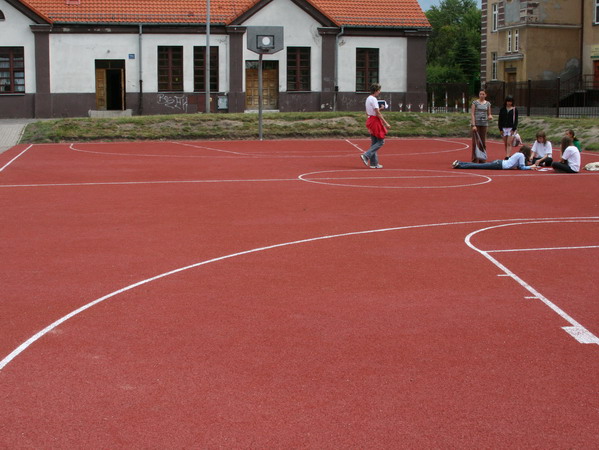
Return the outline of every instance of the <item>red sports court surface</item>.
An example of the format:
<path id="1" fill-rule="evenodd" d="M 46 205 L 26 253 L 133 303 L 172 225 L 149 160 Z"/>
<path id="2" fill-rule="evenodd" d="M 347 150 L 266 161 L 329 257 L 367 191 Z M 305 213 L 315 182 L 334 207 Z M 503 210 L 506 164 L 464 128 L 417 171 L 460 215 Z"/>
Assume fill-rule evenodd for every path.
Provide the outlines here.
<path id="1" fill-rule="evenodd" d="M 357 156 L 369 146 L 366 139 L 298 141 L 89 143 L 18 146 L 0 155 L 0 192 L 2 215 L 0 350 L 0 447 L 14 448 L 596 448 L 599 441 L 599 174 L 584 171 L 575 175 L 543 172 L 452 170 L 451 162 L 471 155 L 465 139 L 388 139 L 379 156 L 384 170 L 366 169 Z M 499 158 L 503 151 L 499 143 L 491 143 L 489 156 Z M 599 157 L 584 152 L 583 165 Z"/>

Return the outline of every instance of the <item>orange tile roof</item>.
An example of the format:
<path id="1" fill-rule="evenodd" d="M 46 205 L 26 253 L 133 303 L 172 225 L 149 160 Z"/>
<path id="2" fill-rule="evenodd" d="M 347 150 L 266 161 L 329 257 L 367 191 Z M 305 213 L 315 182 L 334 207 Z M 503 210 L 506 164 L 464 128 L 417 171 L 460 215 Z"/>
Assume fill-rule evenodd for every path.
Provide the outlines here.
<path id="1" fill-rule="evenodd" d="M 21 0 L 21 2 L 49 21 L 55 23 L 127 23 L 202 24 L 206 23 L 206 0 L 80 0 L 78 4 L 72 0 Z M 426 27 L 430 26 L 417 0 L 379 0 L 375 3 L 367 0 L 306 0 L 318 10 L 340 26 L 392 27 Z M 228 24 L 261 0 L 210 0 L 211 24 Z"/>
<path id="2" fill-rule="evenodd" d="M 23 4 L 28 5 L 52 22 L 67 23 L 149 23 L 178 24 L 204 24 L 206 20 L 206 0 L 80 0 L 79 4 L 75 4 L 70 0 L 68 5 L 66 0 L 21 0 Z M 211 23 L 228 23 L 253 5 L 258 0 L 211 0 Z"/>
<path id="3" fill-rule="evenodd" d="M 378 0 L 374 1 L 368 0 L 310 0 L 310 2 L 338 24 L 345 26 L 390 27 L 431 27 L 417 0 Z"/>

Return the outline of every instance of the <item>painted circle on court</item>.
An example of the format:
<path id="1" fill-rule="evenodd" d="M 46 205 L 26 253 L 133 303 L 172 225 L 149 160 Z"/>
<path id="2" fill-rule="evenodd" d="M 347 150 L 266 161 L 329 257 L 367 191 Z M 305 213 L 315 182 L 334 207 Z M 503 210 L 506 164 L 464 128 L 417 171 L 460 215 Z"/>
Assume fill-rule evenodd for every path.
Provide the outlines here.
<path id="1" fill-rule="evenodd" d="M 298 176 L 300 180 L 311 183 L 333 186 L 340 186 L 356 188 L 410 189 L 433 189 L 467 187 L 485 184 L 491 182 L 492 178 L 484 175 L 473 173 L 417 169 L 366 169 L 320 171 L 303 174 Z"/>

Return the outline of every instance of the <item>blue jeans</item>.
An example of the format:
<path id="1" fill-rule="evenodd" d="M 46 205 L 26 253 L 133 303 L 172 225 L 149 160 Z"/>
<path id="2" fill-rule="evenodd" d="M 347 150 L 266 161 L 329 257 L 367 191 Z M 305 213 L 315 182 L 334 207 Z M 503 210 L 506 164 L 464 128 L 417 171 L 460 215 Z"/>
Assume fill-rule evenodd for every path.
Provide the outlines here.
<path id="1" fill-rule="evenodd" d="M 382 147 L 384 143 L 384 139 L 378 138 L 371 134 L 371 147 L 366 151 L 365 156 L 370 162 L 370 166 L 375 166 L 379 164 L 378 161 L 377 151 Z"/>
<path id="2" fill-rule="evenodd" d="M 462 169 L 477 169 L 498 170 L 502 170 L 502 160 L 493 160 L 495 161 L 483 163 L 459 162 L 455 168 Z"/>

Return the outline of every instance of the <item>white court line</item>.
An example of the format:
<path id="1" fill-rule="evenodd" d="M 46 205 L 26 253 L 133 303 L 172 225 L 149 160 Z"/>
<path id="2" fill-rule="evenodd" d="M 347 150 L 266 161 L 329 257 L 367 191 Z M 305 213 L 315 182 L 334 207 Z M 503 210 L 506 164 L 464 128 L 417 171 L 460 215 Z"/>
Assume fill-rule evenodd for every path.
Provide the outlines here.
<path id="1" fill-rule="evenodd" d="M 425 179 L 448 178 L 463 178 L 461 172 L 460 174 L 456 174 L 444 175 L 420 176 L 375 176 L 353 177 L 319 177 L 310 180 L 320 181 L 321 180 L 329 181 L 327 180 L 372 180 L 395 179 Z M 387 169 L 390 170 L 403 170 L 401 169 Z M 376 172 L 374 170 L 368 173 Z M 380 173 L 384 171 L 376 171 Z M 364 172 L 361 168 L 360 170 Z"/>
<path id="2" fill-rule="evenodd" d="M 406 156 L 421 155 L 423 156 L 454 152 L 468 149 L 470 146 L 462 142 L 449 140 L 448 139 L 432 138 L 431 139 L 425 138 L 416 139 L 412 138 L 396 138 L 394 139 L 388 139 L 385 141 L 403 141 L 401 142 L 412 140 L 419 142 L 431 141 L 436 141 L 446 143 L 458 144 L 462 147 L 453 149 L 424 152 L 404 153 L 386 153 L 388 152 L 381 153 L 381 156 Z M 357 149 L 360 153 L 364 153 L 367 150 L 364 150 L 356 144 L 355 144 L 348 139 L 344 140 Z M 385 149 L 386 150 L 384 146 L 381 150 Z"/>
<path id="3" fill-rule="evenodd" d="M 282 179 L 233 179 L 211 180 L 167 180 L 149 181 L 95 182 L 61 183 L 19 184 L 4 185 L 0 184 L 0 188 L 61 187 L 116 185 L 143 185 L 211 183 L 274 182 L 302 181 L 311 183 L 341 187 L 368 188 L 401 189 L 408 189 L 407 187 L 354 185 L 348 184 L 318 182 L 318 180 L 340 180 L 351 179 L 350 177 L 342 178 L 336 178 L 334 177 L 310 179 L 302 178 L 313 173 L 324 173 L 326 172 L 313 172 L 307 174 L 303 174 L 296 178 Z M 473 172 L 461 172 L 460 170 L 459 175 L 465 175 L 483 177 L 489 181 L 482 183 L 478 183 L 461 185 L 443 186 L 420 186 L 410 187 L 409 189 L 425 188 L 442 188 L 467 187 L 480 185 L 492 181 L 498 177 L 519 177 L 524 175 L 515 171 L 513 175 L 505 174 L 495 174 L 491 177 Z M 424 179 L 431 178 L 458 178 L 458 173 L 457 175 L 421 177 L 395 177 L 375 176 L 355 177 L 359 180 L 394 178 L 420 178 Z M 367 170 L 373 171 L 375 169 L 360 168 L 362 169 L 348 169 L 340 171 L 359 171 L 363 172 Z M 402 170 L 389 168 L 381 170 L 376 173 Z M 598 175 L 598 173 L 580 174 L 581 175 Z M 554 175 L 572 175 L 563 173 Z M 406 171 L 413 169 L 402 169 Z M 453 171 L 449 168 L 447 172 Z"/>
<path id="4" fill-rule="evenodd" d="M 594 249 L 599 248 L 599 245 L 590 245 L 588 246 L 582 246 L 560 247 L 536 248 L 514 249 L 506 249 L 490 250 L 486 250 L 486 252 L 491 253 L 495 253 L 518 252 L 536 251 L 557 250 L 563 250 L 586 249 Z"/>
<path id="5" fill-rule="evenodd" d="M 227 153 L 236 155 L 249 156 L 251 156 L 247 154 L 238 152 L 230 151 L 219 149 L 203 146 L 192 144 L 175 141 L 171 141 L 172 143 L 184 146 L 188 146 L 194 148 L 204 149 L 219 152 Z"/>
<path id="6" fill-rule="evenodd" d="M 537 223 L 597 223 L 596 218 L 568 218 L 548 220 L 534 220 L 518 223 L 519 222 L 495 225 L 472 232 L 465 239 L 466 244 L 471 248 L 485 257 L 501 270 L 505 275 L 510 277 L 527 290 L 536 298 L 540 300 L 563 319 L 572 326 L 562 328 L 580 343 L 587 344 L 595 344 L 599 345 L 599 338 L 592 333 L 555 304 L 548 299 L 533 287 L 527 283 L 504 265 L 490 255 L 490 252 L 480 249 L 471 243 L 471 238 L 476 234 L 493 229 L 510 226 L 529 225 Z M 493 252 L 500 252 L 496 250 Z"/>
<path id="7" fill-rule="evenodd" d="M 290 178 L 288 179 L 237 179 L 209 180 L 205 180 L 155 181 L 129 182 L 91 182 L 71 183 L 39 184 L 7 185 L 0 185 L 1 188 L 41 187 L 65 187 L 82 186 L 127 185 L 149 185 L 172 184 L 189 184 L 212 183 L 228 183 L 259 182 L 279 182 L 300 181 L 296 178 Z"/>
<path id="8" fill-rule="evenodd" d="M 207 260 L 172 270 L 132 284 L 108 294 L 84 305 L 52 323 L 29 338 L 0 361 L 0 371 L 15 358 L 25 351 L 35 342 L 62 324 L 75 316 L 96 305 L 120 294 L 162 278 L 188 270 L 239 256 L 295 245 L 344 237 L 355 236 L 402 230 L 450 226 L 486 223 L 520 222 L 532 220 L 541 223 L 545 221 L 556 221 L 560 218 L 521 219 L 500 219 L 454 222 L 437 223 L 386 228 L 322 236 L 276 244 L 239 252 Z M 599 217 L 573 217 L 566 220 L 590 220 L 599 219 Z"/>
<path id="9" fill-rule="evenodd" d="M 259 158 L 263 157 L 276 158 L 334 158 L 351 156 L 354 154 L 312 154 L 282 155 L 269 152 L 251 153 L 247 153 L 238 152 L 176 141 L 168 141 L 168 143 L 225 153 L 237 156 L 241 156 L 249 158 Z M 385 153 L 385 156 L 431 155 L 445 153 L 450 153 L 463 150 L 469 148 L 469 145 L 462 142 L 447 139 L 431 138 L 395 138 L 386 140 L 399 142 L 414 141 L 418 142 L 435 141 L 456 144 L 462 146 L 454 149 L 442 150 L 427 152 L 405 153 Z M 68 147 L 73 151 L 93 154 L 119 156 L 181 158 L 214 158 L 214 155 L 175 155 L 153 154 L 139 154 L 108 152 L 102 152 L 77 148 L 73 147 L 79 143 L 73 143 Z M 360 152 L 365 152 L 359 146 L 348 139 L 343 140 L 348 143 Z M 313 142 L 339 142 L 336 140 L 318 140 Z M 122 144 L 120 143 L 101 143 L 104 144 Z M 156 144 L 155 140 L 150 143 Z"/>
<path id="10" fill-rule="evenodd" d="M 22 155 L 32 147 L 33 147 L 33 144 L 31 144 L 25 149 L 11 160 L 1 168 L 0 167 L 0 172 L 1 172 Z"/>
<path id="11" fill-rule="evenodd" d="M 485 184 L 493 181 L 489 176 L 470 172 L 459 172 L 454 175 L 444 175 L 443 178 L 461 178 L 465 177 L 482 178 L 482 181 L 466 184 L 431 186 L 395 186 L 373 185 L 362 185 L 342 183 L 323 182 L 319 180 L 336 180 L 342 178 L 310 178 L 310 176 L 322 174 L 352 172 L 361 172 L 368 171 L 371 173 L 376 170 L 380 174 L 379 169 L 360 168 L 362 169 L 355 169 L 335 170 L 312 172 L 299 175 L 298 178 L 305 182 L 330 186 L 341 187 L 376 189 L 439 189 L 469 187 Z M 429 172 L 447 174 L 453 170 L 451 168 L 447 171 L 418 169 L 382 169 L 382 171 L 425 172 Z M 376 176 L 371 178 L 367 177 L 362 177 L 356 178 L 362 180 L 379 179 L 383 177 Z M 441 177 L 435 175 L 427 178 L 434 178 Z M 411 177 L 402 177 L 406 179 Z"/>

